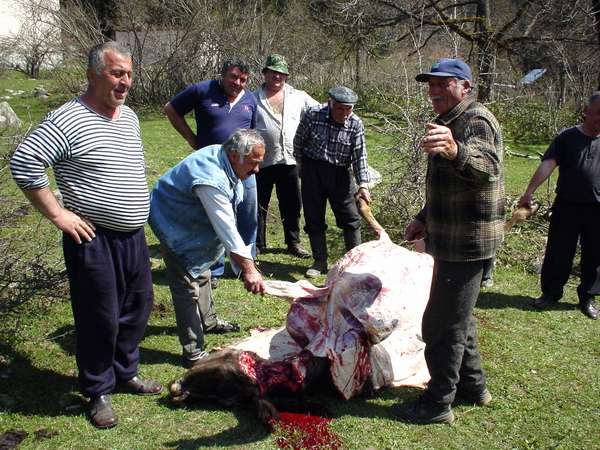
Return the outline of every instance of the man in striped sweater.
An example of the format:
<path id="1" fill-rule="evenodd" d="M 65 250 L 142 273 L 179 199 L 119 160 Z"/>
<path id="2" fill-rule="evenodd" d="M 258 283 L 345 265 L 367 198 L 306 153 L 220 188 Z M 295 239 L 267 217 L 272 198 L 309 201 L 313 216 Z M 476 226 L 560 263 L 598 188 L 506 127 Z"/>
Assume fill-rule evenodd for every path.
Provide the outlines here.
<path id="1" fill-rule="evenodd" d="M 58 228 L 63 232 L 63 250 L 69 280 L 77 343 L 76 355 L 81 393 L 90 398 L 89 413 L 92 423 L 98 428 L 110 428 L 118 423 L 108 395 L 118 387 L 122 391 L 140 394 L 159 394 L 163 386 L 151 380 L 143 380 L 138 377 L 139 344 L 144 334 L 153 301 L 153 292 L 148 253 L 143 228 L 149 214 L 149 199 L 138 117 L 124 102 L 131 86 L 132 61 L 130 52 L 114 41 L 93 47 L 89 54 L 87 75 L 88 87 L 82 96 L 68 102 L 50 113 L 16 150 L 10 162 L 13 177 L 31 203 Z M 63 198 L 63 207 L 53 194 L 45 171 L 49 167 L 53 167 L 57 184 Z"/>

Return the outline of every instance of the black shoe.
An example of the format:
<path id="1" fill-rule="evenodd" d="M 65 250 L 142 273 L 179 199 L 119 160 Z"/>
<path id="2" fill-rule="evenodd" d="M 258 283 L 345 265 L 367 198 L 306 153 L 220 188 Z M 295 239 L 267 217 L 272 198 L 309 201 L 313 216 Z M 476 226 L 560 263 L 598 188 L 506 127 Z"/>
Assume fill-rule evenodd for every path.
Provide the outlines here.
<path id="1" fill-rule="evenodd" d="M 544 294 L 533 301 L 533 307 L 539 310 L 543 310 L 547 308 L 553 304 L 557 303 L 557 300 L 554 299 Z"/>
<path id="2" fill-rule="evenodd" d="M 118 421 L 113 409 L 109 395 L 100 395 L 102 396 L 90 398 L 88 414 L 91 421 L 94 426 L 101 429 L 111 428 L 117 425 Z"/>
<path id="3" fill-rule="evenodd" d="M 450 406 L 433 403 L 421 397 L 414 401 L 397 404 L 392 407 L 393 412 L 397 415 L 400 420 L 411 423 L 420 424 L 427 424 L 442 423 L 451 424 L 454 420 L 454 415 Z"/>
<path id="4" fill-rule="evenodd" d="M 592 298 L 587 299 L 579 302 L 579 307 L 584 314 L 588 317 L 596 321 L 598 317 L 598 311 L 596 301 Z"/>
<path id="5" fill-rule="evenodd" d="M 144 380 L 138 377 L 139 376 L 134 376 L 133 378 L 125 382 L 122 382 L 120 387 L 122 391 L 128 393 L 142 395 L 156 395 L 160 393 L 163 389 L 162 385 L 152 380 L 148 379 Z"/>
<path id="6" fill-rule="evenodd" d="M 300 245 L 301 244 L 295 243 L 297 244 L 292 244 L 288 245 L 288 253 L 289 253 L 299 258 L 306 259 L 311 257 L 311 254 Z"/>
<path id="7" fill-rule="evenodd" d="M 457 390 L 455 398 L 455 404 L 465 404 L 481 406 L 488 406 L 492 400 L 492 396 L 490 392 L 486 387 L 483 391 L 474 392 L 461 390 Z"/>
<path id="8" fill-rule="evenodd" d="M 209 329 L 205 329 L 205 333 L 221 334 L 240 331 L 240 327 L 238 324 L 229 322 L 218 317 L 214 326 Z"/>

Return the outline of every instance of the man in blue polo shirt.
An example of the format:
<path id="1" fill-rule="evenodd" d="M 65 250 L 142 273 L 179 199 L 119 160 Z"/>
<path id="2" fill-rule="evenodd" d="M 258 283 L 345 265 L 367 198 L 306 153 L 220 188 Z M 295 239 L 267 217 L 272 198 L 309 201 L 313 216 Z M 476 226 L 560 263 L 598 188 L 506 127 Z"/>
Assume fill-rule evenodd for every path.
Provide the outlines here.
<path id="1" fill-rule="evenodd" d="M 192 84 L 175 96 L 164 108 L 165 113 L 173 126 L 194 150 L 216 144 L 222 144 L 238 129 L 255 128 L 257 103 L 252 92 L 245 89 L 250 73 L 249 64 L 239 59 L 230 59 L 223 64 L 220 79 L 204 81 Z M 251 254 L 255 255 L 255 246 L 257 230 L 257 200 L 255 175 L 243 180 L 244 192 L 244 199 L 238 206 L 236 211 L 238 231 L 246 244 L 254 246 Z M 222 259 L 211 268 L 213 278 L 222 276 L 224 271 L 224 261 Z M 185 115 L 194 110 L 196 125 L 196 133 L 194 133 L 185 120 Z M 237 331 L 239 326 L 222 321 L 225 325 L 215 332 Z"/>

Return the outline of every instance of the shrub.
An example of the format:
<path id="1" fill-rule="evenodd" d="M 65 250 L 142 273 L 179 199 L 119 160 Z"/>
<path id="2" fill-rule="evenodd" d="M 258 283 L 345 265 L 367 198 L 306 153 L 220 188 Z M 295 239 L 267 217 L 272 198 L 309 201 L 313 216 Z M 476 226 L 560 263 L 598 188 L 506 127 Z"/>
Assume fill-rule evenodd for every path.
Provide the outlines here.
<path id="1" fill-rule="evenodd" d="M 13 182 L 8 173 L 8 161 L 19 140 L 15 139 L 8 144 L 0 147 L 0 231 L 0 252 L 3 256 L 0 260 L 0 321 L 3 325 L 0 329 L 0 341 L 8 343 L 18 339 L 21 335 L 23 322 L 43 315 L 49 305 L 54 301 L 62 299 L 66 296 L 66 275 L 59 249 L 59 241 L 54 233 L 40 232 L 40 228 L 53 227 L 42 217 L 36 222 L 29 219 L 27 227 L 16 227 L 15 223 L 30 213 L 32 209 L 22 195 L 19 201 L 14 193 Z M 36 245 L 32 247 L 30 243 L 32 239 L 36 239 Z M 45 240 L 43 236 L 51 236 Z"/>
<path id="2" fill-rule="evenodd" d="M 576 112 L 570 106 L 563 106 L 559 108 L 552 104 L 525 97 L 516 97 L 499 101 L 489 105 L 502 126 L 505 138 L 518 143 L 528 144 L 547 143 L 561 130 L 576 123 L 578 119 Z"/>
<path id="3" fill-rule="evenodd" d="M 390 148 L 384 149 L 384 161 L 380 164 L 383 181 L 378 188 L 376 211 L 377 216 L 394 241 L 401 241 L 405 227 L 422 207 L 425 199 L 425 180 L 427 159 L 420 147 L 420 141 L 425 132 L 425 124 L 433 118 L 429 101 L 418 91 L 404 97 L 392 96 L 379 91 L 364 96 L 363 106 L 371 111 L 378 121 L 375 125 L 380 133 L 393 134 L 395 143 Z"/>

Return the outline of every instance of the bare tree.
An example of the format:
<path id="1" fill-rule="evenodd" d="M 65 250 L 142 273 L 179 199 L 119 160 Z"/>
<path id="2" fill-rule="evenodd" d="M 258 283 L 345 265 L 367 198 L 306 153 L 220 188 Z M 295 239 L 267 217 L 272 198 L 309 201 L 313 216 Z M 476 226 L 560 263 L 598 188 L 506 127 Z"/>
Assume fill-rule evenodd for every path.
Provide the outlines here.
<path id="1" fill-rule="evenodd" d="M 16 5 L 21 17 L 21 24 L 19 30 L 14 34 L 8 37 L 1 45 L 1 52 L 12 60 L 15 67 L 31 78 L 38 78 L 40 70 L 44 64 L 49 65 L 58 61 L 59 55 L 60 31 L 54 20 L 54 14 L 58 5 L 38 0 L 19 0 Z"/>
<path id="2" fill-rule="evenodd" d="M 558 0 L 526 0 L 518 1 L 500 0 L 493 2 L 486 0 L 421 0 L 417 1 L 397 0 L 377 0 L 372 3 L 378 6 L 377 10 L 379 17 L 371 24 L 376 27 L 399 27 L 406 30 L 399 41 L 414 37 L 416 29 L 425 34 L 418 42 L 417 51 L 435 42 L 440 43 L 443 33 L 450 33 L 459 37 L 466 45 L 465 52 L 468 59 L 474 61 L 478 72 L 479 98 L 484 101 L 491 98 L 497 71 L 496 66 L 498 57 L 506 58 L 509 62 L 517 61 L 524 47 L 554 46 L 556 42 L 563 42 L 568 49 L 570 41 L 590 45 L 588 20 L 591 8 L 586 0 L 576 0 L 568 4 Z M 597 6 L 598 0 L 591 1 Z M 562 26 L 554 26 L 562 21 Z M 597 54 L 597 44 L 593 44 Z M 347 0 L 348 4 L 355 0 Z M 578 55 L 570 55 L 572 59 Z"/>
<path id="3" fill-rule="evenodd" d="M 385 31 L 376 25 L 383 12 L 369 0 L 312 0 L 309 4 L 311 17 L 321 25 L 329 36 L 330 48 L 337 48 L 335 55 L 338 59 L 344 61 L 349 60 L 353 61 L 354 86 L 359 89 L 363 86 L 363 74 L 368 63 L 386 51 L 388 43 L 393 40 L 391 33 Z"/>
<path id="4" fill-rule="evenodd" d="M 600 48 L 600 0 L 591 0 L 592 5 L 591 14 L 593 18 L 597 37 L 598 45 Z M 600 71 L 598 71 L 597 87 L 600 91 Z"/>

